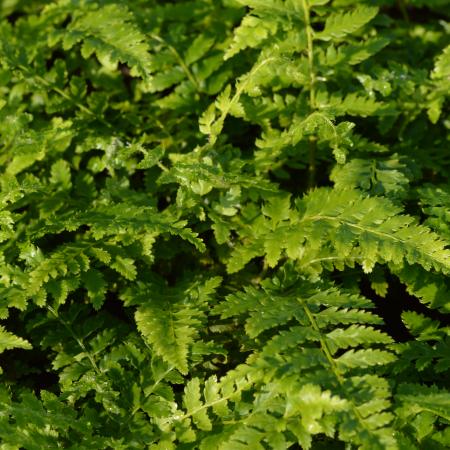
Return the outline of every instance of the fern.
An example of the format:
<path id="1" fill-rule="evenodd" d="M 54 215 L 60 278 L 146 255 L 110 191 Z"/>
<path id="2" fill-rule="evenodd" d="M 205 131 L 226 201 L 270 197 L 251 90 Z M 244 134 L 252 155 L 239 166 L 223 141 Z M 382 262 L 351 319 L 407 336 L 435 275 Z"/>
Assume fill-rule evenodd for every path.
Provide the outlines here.
<path id="1" fill-rule="evenodd" d="M 253 449 L 445 449 L 449 447 L 449 338 L 450 208 L 448 134 L 449 50 L 447 33 L 448 1 L 211 0 L 147 1 L 35 0 L 0 3 L 0 449 Z"/>
<path id="2" fill-rule="evenodd" d="M 377 8 L 361 5 L 351 12 L 341 13 L 336 13 L 329 16 L 326 21 L 324 30 L 317 35 L 318 39 L 326 41 L 334 39 L 338 39 L 355 32 L 375 17 L 378 12 Z"/>
<path id="3" fill-rule="evenodd" d="M 140 304 L 136 312 L 136 322 L 138 330 L 142 333 L 146 340 L 152 347 L 157 355 L 184 374 L 188 373 L 188 356 L 205 320 L 205 309 L 210 296 L 220 283 L 220 279 L 214 278 L 197 287 L 188 285 L 185 289 L 178 288 L 174 293 L 157 285 L 139 286 L 138 292 L 132 291 L 125 294 L 131 302 Z"/>
<path id="4" fill-rule="evenodd" d="M 449 331 L 448 327 L 440 328 L 440 323 L 413 312 L 407 311 L 402 314 L 402 318 L 406 326 L 411 333 L 418 340 L 405 344 L 398 344 L 398 349 L 401 354 L 401 361 L 398 366 L 403 370 L 408 369 L 408 365 L 414 364 L 417 370 L 422 371 L 431 369 L 438 373 L 445 373 L 450 369 L 449 348 L 450 341 L 448 337 Z"/>
<path id="5" fill-rule="evenodd" d="M 269 266 L 276 266 L 284 249 L 289 257 L 299 259 L 301 264 L 312 264 L 317 258 L 317 262 L 331 260 L 333 255 L 345 264 L 346 258 L 355 259 L 362 264 L 364 270 L 370 272 L 377 262 L 391 262 L 397 265 L 407 262 L 420 264 L 426 269 L 433 268 L 448 274 L 450 257 L 445 241 L 425 227 L 415 224 L 411 217 L 400 216 L 398 208 L 384 198 L 365 198 L 353 191 L 347 190 L 343 191 L 320 189 L 310 193 L 307 197 L 297 203 L 297 211 L 290 212 L 287 206 L 283 215 L 289 219 L 277 227 L 277 215 L 268 214 L 268 220 L 262 214 L 255 218 L 252 233 L 256 238 L 252 247 L 238 247 L 234 252 L 234 257 L 230 260 L 229 270 L 233 272 L 240 269 L 253 257 L 266 254 Z M 244 227 L 243 238 L 249 237 Z M 320 254 L 325 250 L 327 257 Z M 269 224 L 275 220 L 274 227 Z M 255 230 L 259 229 L 259 233 L 255 235 Z"/>
<path id="6" fill-rule="evenodd" d="M 385 194 L 389 193 L 392 197 L 404 195 L 413 175 L 409 169 L 407 162 L 395 158 L 396 154 L 391 156 L 393 157 L 386 160 L 364 159 L 354 158 L 348 164 L 334 167 L 331 177 L 337 189 L 343 189 L 347 187 L 357 188 L 375 195 Z"/>
<path id="7" fill-rule="evenodd" d="M 2 352 L 8 349 L 19 348 L 30 349 L 31 347 L 30 343 L 23 339 L 12 334 L 4 329 L 4 327 L 0 327 L 0 334 L 1 338 L 0 343 L 0 348 Z"/>
<path id="8" fill-rule="evenodd" d="M 370 301 L 324 286 L 319 288 L 301 280 L 295 280 L 295 274 L 287 270 L 271 281 L 263 285 L 263 291 L 250 290 L 244 294 L 229 296 L 226 301 L 214 310 L 224 318 L 236 315 L 247 317 L 245 324 L 246 333 L 261 346 L 248 360 L 250 365 L 255 365 L 260 371 L 267 372 L 262 378 L 270 390 L 272 381 L 281 392 L 275 391 L 273 401 L 277 395 L 294 395 L 294 399 L 286 405 L 284 415 L 286 431 L 291 429 L 289 423 L 298 415 L 301 424 L 296 431 L 300 444 L 306 448 L 311 448 L 311 439 L 314 434 L 339 432 L 342 439 L 358 442 L 362 447 L 383 448 L 394 445 L 388 425 L 393 416 L 384 412 L 389 404 L 387 387 L 380 378 L 373 374 L 361 376 L 351 372 L 356 369 L 363 369 L 392 362 L 394 358 L 392 354 L 384 350 L 372 348 L 374 344 L 385 344 L 391 342 L 391 337 L 365 324 L 381 322 L 378 317 L 363 309 L 372 307 Z M 327 319 L 342 314 L 339 321 L 353 324 L 345 328 L 334 328 L 334 322 Z M 283 392 L 293 381 L 291 371 L 301 374 L 295 389 L 291 386 Z M 347 420 L 356 424 L 352 432 L 348 433 Z M 272 333 L 281 327 L 284 331 Z M 333 309 L 333 316 L 326 314 Z"/>
<path id="9" fill-rule="evenodd" d="M 82 40 L 81 55 L 88 59 L 94 52 L 102 64 L 107 68 L 114 69 L 118 62 L 125 63 L 129 66 L 133 75 L 141 77 L 146 81 L 150 80 L 152 69 L 152 60 L 149 54 L 149 47 L 144 34 L 140 31 L 127 7 L 119 4 L 110 4 L 82 15 L 73 20 L 63 38 L 63 47 L 66 51 Z"/>
<path id="10" fill-rule="evenodd" d="M 428 225 L 448 238 L 450 234 L 449 226 L 450 218 L 448 213 L 448 209 L 450 205 L 450 195 L 447 186 L 424 186 L 419 192 L 424 211 L 428 215 L 427 222 Z"/>

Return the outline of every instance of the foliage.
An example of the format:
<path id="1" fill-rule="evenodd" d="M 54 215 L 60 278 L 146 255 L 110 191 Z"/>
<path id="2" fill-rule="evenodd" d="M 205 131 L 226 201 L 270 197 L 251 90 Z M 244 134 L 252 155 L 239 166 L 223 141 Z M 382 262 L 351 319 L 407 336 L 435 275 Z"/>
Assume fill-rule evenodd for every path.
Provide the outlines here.
<path id="1" fill-rule="evenodd" d="M 450 447 L 450 327 L 450 180 L 448 96 L 450 84 L 449 0 L 405 0 L 183 0 L 177 1 L 57 0 L 53 2 L 12 0 L 0 5 L 0 305 L 0 449 L 237 449 L 444 449 Z"/>

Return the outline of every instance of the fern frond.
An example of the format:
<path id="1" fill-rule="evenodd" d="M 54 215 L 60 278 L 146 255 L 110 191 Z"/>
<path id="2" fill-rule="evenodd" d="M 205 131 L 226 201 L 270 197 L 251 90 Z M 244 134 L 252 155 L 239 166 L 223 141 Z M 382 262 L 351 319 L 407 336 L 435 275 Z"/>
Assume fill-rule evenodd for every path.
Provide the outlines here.
<path id="1" fill-rule="evenodd" d="M 382 160 L 359 159 L 357 158 L 353 159 L 346 164 L 334 168 L 330 176 L 337 189 L 344 189 L 349 187 L 358 188 L 376 195 L 400 195 L 404 193 L 410 182 L 410 175 L 406 163 L 395 157 L 398 155 L 392 155 L 390 159 Z"/>
<path id="2" fill-rule="evenodd" d="M 198 378 L 194 378 L 187 383 L 184 392 L 184 405 L 188 413 L 192 416 L 193 420 L 199 429 L 208 431 L 212 429 L 212 424 L 206 410 L 203 406 L 200 397 L 200 383 Z M 205 388 L 205 393 L 206 401 L 208 402 L 214 401 L 216 396 L 214 392 Z"/>
<path id="3" fill-rule="evenodd" d="M 425 224 L 440 233 L 444 238 L 450 238 L 450 187 L 445 185 L 439 186 L 424 186 L 418 190 L 423 210 L 429 217 L 426 219 Z"/>
<path id="4" fill-rule="evenodd" d="M 305 208 L 305 212 L 300 220 L 308 227 L 307 222 L 317 220 L 319 228 L 324 232 L 331 231 L 338 241 L 342 239 L 342 244 L 348 246 L 356 237 L 362 258 L 367 258 L 366 263 L 370 261 L 372 255 L 380 261 L 397 263 L 405 260 L 409 263 L 417 263 L 428 269 L 432 267 L 447 274 L 450 269 L 450 253 L 446 248 L 446 242 L 427 228 L 416 223 L 412 217 L 398 215 L 401 211 L 388 200 L 381 198 L 363 198 L 351 191 L 342 191 L 316 190 L 298 204 L 299 209 Z M 335 248 L 343 251 L 343 247 L 334 244 Z M 334 235 L 334 226 L 337 226 L 337 233 Z M 311 244 L 315 246 L 313 237 Z M 319 237 L 319 242 L 324 240 Z"/>
<path id="5" fill-rule="evenodd" d="M 95 269 L 91 269 L 86 272 L 82 274 L 81 279 L 83 283 L 86 288 L 88 295 L 93 305 L 96 310 L 100 309 L 105 299 L 105 295 L 107 290 L 107 284 L 102 273 Z"/>
<path id="6" fill-rule="evenodd" d="M 378 8 L 369 6 L 362 5 L 356 7 L 353 11 L 341 13 L 341 12 L 336 13 L 329 16 L 326 21 L 324 30 L 315 34 L 316 38 L 321 40 L 328 41 L 341 38 L 358 30 L 372 20 L 378 14 Z"/>
<path id="7" fill-rule="evenodd" d="M 343 329 L 344 328 L 335 329 L 326 335 L 328 344 L 328 346 L 333 354 L 338 350 L 350 347 L 355 347 L 362 344 L 369 345 L 372 343 L 383 343 L 385 344 L 393 342 L 391 338 L 385 334 L 373 328 L 360 325 L 351 325 L 350 327 Z"/>
<path id="8" fill-rule="evenodd" d="M 89 226 L 93 239 L 100 240 L 109 236 L 117 236 L 129 233 L 135 236 L 135 241 L 144 236 L 155 236 L 162 233 L 178 236 L 194 245 L 201 251 L 205 248 L 203 243 L 193 231 L 185 228 L 186 222 L 178 219 L 169 212 L 159 215 L 153 207 L 139 206 L 129 203 L 116 203 L 92 208 L 86 211 L 80 211 L 75 214 L 71 213 L 62 215 L 57 219 L 49 219 L 34 233 L 30 233 L 34 239 L 43 235 L 62 232 L 63 230 L 74 231 L 83 226 Z"/>
<path id="9" fill-rule="evenodd" d="M 355 371 L 371 370 L 378 365 L 391 364 L 396 358 L 392 353 L 381 348 L 392 342 L 391 338 L 381 331 L 358 323 L 358 317 L 365 318 L 364 314 L 354 315 L 352 311 L 367 313 L 363 308 L 372 306 L 370 301 L 360 296 L 350 295 L 333 288 L 318 288 L 297 277 L 287 268 L 271 281 L 265 281 L 261 290 L 249 288 L 244 292 L 233 294 L 215 308 L 213 313 L 219 313 L 224 318 L 235 316 L 244 320 L 246 333 L 250 338 L 265 337 L 256 339 L 257 348 L 247 363 L 266 373 L 263 381 L 269 385 L 260 387 L 265 394 L 272 386 L 272 380 L 280 387 L 294 384 L 296 392 L 311 391 L 310 404 L 303 404 L 300 396 L 294 402 L 291 391 L 284 417 L 299 416 L 304 428 L 298 440 L 309 449 L 311 436 L 325 431 L 324 422 L 331 426 L 327 433 L 338 431 L 342 440 L 355 439 L 364 447 L 371 448 L 397 448 L 390 426 L 393 416 L 389 410 L 390 406 L 388 385 L 382 378 L 372 374 L 356 375 Z M 341 323 L 324 320 L 323 311 L 327 311 L 334 306 L 333 317 L 339 317 L 335 312 L 340 311 L 345 324 L 345 317 L 356 324 L 346 328 L 339 327 Z M 329 408 L 322 409 L 324 399 L 332 402 Z M 283 394 L 287 391 L 274 391 L 273 400 Z M 293 371 L 302 375 L 294 380 Z M 318 413 L 313 420 L 310 416 L 313 411 Z M 350 348 L 342 354 L 337 350 Z M 324 387 L 330 391 L 323 392 Z"/>
<path id="10" fill-rule="evenodd" d="M 10 349 L 15 348 L 32 349 L 31 344 L 26 340 L 17 336 L 12 333 L 7 331 L 4 326 L 0 325 L 0 353 Z"/>
<path id="11" fill-rule="evenodd" d="M 299 2 L 295 0 L 238 0 L 236 1 L 244 6 L 250 7 L 256 11 L 256 12 L 266 14 L 271 14 L 276 17 L 283 16 L 302 18 L 303 9 L 303 5 Z"/>
<path id="12" fill-rule="evenodd" d="M 450 393 L 433 386 L 430 387 L 422 385 L 406 384 L 401 384 L 396 395 L 396 399 L 403 403 L 413 406 L 411 413 L 414 414 L 421 410 L 427 410 L 447 421 L 450 419 Z"/>
<path id="13" fill-rule="evenodd" d="M 126 64 L 130 67 L 132 75 L 140 77 L 145 81 L 151 81 L 152 65 L 152 59 L 149 52 L 148 40 L 139 28 L 133 15 L 126 6 L 118 4 L 110 4 L 88 12 L 77 17 L 71 22 L 64 36 L 63 45 L 66 51 L 82 40 L 81 52 L 84 58 L 89 58 L 94 52 L 100 62 L 108 68 L 116 69 L 118 62 Z"/>
<path id="14" fill-rule="evenodd" d="M 72 128 L 72 121 L 64 121 L 62 118 L 54 118 L 47 128 L 37 131 L 28 125 L 29 120 L 24 123 L 17 129 L 15 133 L 11 134 L 12 138 L 10 144 L 13 156 L 6 169 L 7 173 L 14 176 L 19 174 L 34 164 L 39 162 L 49 155 L 61 153 L 65 151 L 72 141 L 74 132 Z"/>
<path id="15" fill-rule="evenodd" d="M 8 420 L 1 420 L 0 435 L 2 441 L 7 448 L 32 448 L 58 447 L 58 441 L 67 435 L 71 430 L 79 433 L 83 433 L 88 430 L 86 421 L 82 419 L 78 423 L 76 411 L 59 400 L 56 395 L 43 390 L 40 395 L 42 400 L 37 399 L 32 393 L 23 393 L 19 402 L 12 402 L 5 390 L 1 393 L 0 407 L 1 415 Z M 20 432 L 12 431 L 16 428 L 10 424 L 13 420 L 20 429 Z M 80 448 L 86 448 L 83 443 Z"/>
<path id="16" fill-rule="evenodd" d="M 306 449 L 421 450 L 450 448 L 448 375 L 450 371 L 450 336 L 445 314 L 450 312 L 450 206 L 447 103 L 450 79 L 445 0 L 179 0 L 58 0 L 0 1 L 0 220 L 0 358 L 4 372 L 0 386 L 0 450 L 72 449 L 233 450 Z"/>
<path id="17" fill-rule="evenodd" d="M 448 424 L 450 417 L 450 393 L 435 386 L 426 386 L 422 384 L 402 383 L 399 387 L 395 398 L 397 407 L 396 411 L 401 429 L 400 435 L 405 443 L 416 448 L 424 448 L 428 447 L 440 449 L 446 448 L 450 443 L 448 431 Z"/>
<path id="18" fill-rule="evenodd" d="M 449 80 L 450 74 L 450 45 L 448 45 L 438 57 L 436 60 L 434 68 L 432 74 L 432 79 L 438 79 Z"/>
<path id="19" fill-rule="evenodd" d="M 441 327 L 441 324 L 420 314 L 411 311 L 407 311 L 402 314 L 403 323 L 416 340 L 393 345 L 398 355 L 398 360 L 395 367 L 398 372 L 408 371 L 413 365 L 418 372 L 430 371 L 437 373 L 448 374 L 450 367 L 450 327 Z"/>
<path id="20" fill-rule="evenodd" d="M 359 64 L 364 61 L 370 58 L 387 46 L 391 41 L 385 37 L 375 37 L 357 44 L 341 45 L 337 47 L 330 45 L 327 47 L 326 52 L 323 57 L 323 64 L 330 66 L 334 66 L 346 64 L 353 65 Z"/>
<path id="21" fill-rule="evenodd" d="M 90 259 L 86 251 L 85 245 L 72 245 L 68 244 L 62 246 L 46 258 L 36 258 L 33 262 L 32 270 L 29 270 L 29 282 L 27 288 L 30 295 L 37 295 L 45 283 L 60 278 L 68 277 L 71 275 L 77 275 L 88 270 L 90 266 Z M 68 291 L 66 291 L 59 300 L 62 302 L 67 298 Z"/>
<path id="22" fill-rule="evenodd" d="M 275 34 L 277 30 L 277 22 L 266 21 L 252 15 L 245 16 L 240 25 L 234 32 L 234 38 L 232 43 L 224 55 L 224 59 L 228 59 L 248 47 L 253 48 L 258 46 L 271 36 Z"/>
<path id="23" fill-rule="evenodd" d="M 206 309 L 211 297 L 220 283 L 221 278 L 213 278 L 203 283 L 196 282 L 170 289 L 162 286 L 139 284 L 136 289 L 132 289 L 123 297 L 138 305 L 135 317 L 138 329 L 154 352 L 169 364 L 178 369 L 181 373 L 186 374 L 188 369 L 190 351 L 201 330 L 206 318 Z"/>
<path id="24" fill-rule="evenodd" d="M 343 97 L 338 94 L 333 94 L 330 96 L 318 94 L 318 105 L 319 109 L 333 116 L 342 116 L 347 114 L 353 116 L 359 116 L 366 117 L 370 115 L 374 115 L 383 105 L 381 102 L 377 102 L 374 97 L 366 97 L 357 93 L 350 93 Z"/>
<path id="25" fill-rule="evenodd" d="M 450 272 L 450 253 L 442 239 L 425 226 L 418 225 L 412 217 L 400 214 L 402 210 L 386 199 L 379 197 L 364 197 L 352 190 L 333 190 L 321 188 L 311 192 L 301 200 L 297 201 L 298 216 L 277 226 L 273 232 L 270 228 L 270 222 L 266 221 L 262 222 L 259 233 L 251 237 L 249 245 L 237 248 L 233 253 L 228 264 L 229 271 L 237 271 L 253 257 L 267 253 L 265 242 L 270 241 L 274 246 L 268 256 L 272 267 L 279 261 L 283 250 L 291 257 L 298 258 L 301 265 L 303 254 L 311 260 L 311 254 L 318 253 L 326 248 L 328 256 L 338 255 L 341 261 L 354 258 L 363 265 L 365 271 L 370 272 L 376 262 L 400 264 L 404 262 L 411 264 L 417 263 L 427 270 L 433 268 L 444 273 Z M 260 216 L 254 222 L 262 220 Z"/>
<path id="26" fill-rule="evenodd" d="M 419 298 L 421 302 L 432 308 L 437 309 L 444 313 L 450 313 L 450 300 L 447 293 L 450 291 L 450 283 L 447 278 L 442 278 L 437 274 L 431 273 L 416 265 L 406 265 L 399 270 L 394 270 L 394 272 L 399 278 L 401 282 L 405 284 L 408 292 L 418 298 Z"/>

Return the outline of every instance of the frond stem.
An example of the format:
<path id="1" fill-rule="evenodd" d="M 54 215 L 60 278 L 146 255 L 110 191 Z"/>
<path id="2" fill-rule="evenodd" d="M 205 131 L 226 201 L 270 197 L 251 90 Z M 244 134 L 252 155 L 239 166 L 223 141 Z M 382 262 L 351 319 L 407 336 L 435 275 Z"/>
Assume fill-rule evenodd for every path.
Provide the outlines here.
<path id="1" fill-rule="evenodd" d="M 302 299 L 298 298 L 298 299 L 302 306 L 304 311 L 314 330 L 318 333 L 319 337 L 319 342 L 326 358 L 338 382 L 341 386 L 345 393 L 345 380 L 337 366 L 335 359 L 334 359 L 325 339 L 322 332 L 315 319 L 308 307 Z M 355 416 L 362 426 L 365 429 L 370 432 L 370 430 L 367 426 L 363 417 L 354 402 L 349 398 L 348 400 L 351 406 L 351 408 Z"/>
<path id="2" fill-rule="evenodd" d="M 406 240 L 389 233 L 377 230 L 371 227 L 367 226 L 365 227 L 351 222 L 342 218 L 338 217 L 323 215 L 316 215 L 310 217 L 302 218 L 299 222 L 306 221 L 313 221 L 326 220 L 331 222 L 336 221 L 344 223 L 348 226 L 356 229 L 363 232 L 367 232 L 377 236 L 380 236 L 387 239 L 404 244 L 408 243 Z M 433 259 L 434 255 L 431 253 L 423 251 L 423 253 Z M 444 265 L 445 269 L 450 269 L 450 263 Z"/>

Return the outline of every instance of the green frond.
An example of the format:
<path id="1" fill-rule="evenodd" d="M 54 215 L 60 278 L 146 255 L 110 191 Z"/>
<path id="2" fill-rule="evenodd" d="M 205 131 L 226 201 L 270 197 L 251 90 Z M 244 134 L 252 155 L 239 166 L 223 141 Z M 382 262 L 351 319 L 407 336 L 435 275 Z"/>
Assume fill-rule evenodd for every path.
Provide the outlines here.
<path id="1" fill-rule="evenodd" d="M 450 174 L 448 103 L 449 83 L 448 0 L 150 0 L 33 0 L 6 0 L 0 8 L 0 450 L 35 450 L 65 448 L 75 450 L 260 450 L 300 448 L 307 450 L 447 450 L 450 446 L 449 407 L 450 331 L 446 322 L 450 307 Z"/>
<path id="2" fill-rule="evenodd" d="M 51 157 L 63 153 L 71 143 L 73 136 L 72 123 L 59 118 L 53 119 L 48 128 L 39 131 L 28 127 L 28 123 L 22 123 L 15 133 L 12 133 L 13 138 L 10 143 L 14 155 L 7 167 L 7 173 L 11 175 L 18 175 L 26 169 L 42 160 L 48 155 Z"/>
<path id="3" fill-rule="evenodd" d="M 340 357 L 337 360 L 338 367 L 343 369 L 354 368 L 365 368 L 370 367 L 376 365 L 383 365 L 395 361 L 395 356 L 391 353 L 386 351 L 380 350 L 367 349 L 365 350 L 350 350 L 345 353 Z"/>
<path id="4" fill-rule="evenodd" d="M 26 340 L 17 336 L 12 333 L 7 331 L 1 324 L 0 327 L 0 353 L 10 349 L 15 348 L 32 349 L 31 344 Z"/>
<path id="5" fill-rule="evenodd" d="M 271 36 L 275 34 L 277 30 L 277 22 L 266 21 L 252 15 L 245 16 L 240 25 L 234 32 L 234 38 L 232 43 L 225 53 L 224 58 L 228 59 L 248 47 L 253 48 L 258 46 Z"/>
<path id="6" fill-rule="evenodd" d="M 440 186 L 425 186 L 419 189 L 419 195 L 424 213 L 428 216 L 425 222 L 426 224 L 446 238 L 450 238 L 450 187 L 445 185 Z"/>
<path id="7" fill-rule="evenodd" d="M 337 116 L 337 117 L 346 115 L 367 117 L 373 115 L 382 108 L 383 103 L 377 102 L 374 97 L 364 96 L 358 93 L 349 93 L 344 97 L 337 93 L 329 96 L 325 95 L 318 95 L 318 107 L 323 111 L 333 116 Z"/>
<path id="8" fill-rule="evenodd" d="M 88 271 L 82 274 L 81 278 L 83 283 L 86 288 L 89 297 L 93 305 L 96 310 L 100 309 L 104 301 L 107 288 L 107 284 L 102 273 L 95 269 L 89 269 Z"/>
<path id="9" fill-rule="evenodd" d="M 324 30 L 315 34 L 315 37 L 321 40 L 328 41 L 345 37 L 348 34 L 354 33 L 373 19 L 378 14 L 378 8 L 369 6 L 362 5 L 355 8 L 355 9 L 349 12 L 338 12 L 329 16 L 326 21 Z"/>
<path id="10" fill-rule="evenodd" d="M 171 289 L 167 287 L 152 285 L 139 284 L 125 296 L 139 305 L 135 315 L 136 323 L 139 330 L 152 350 L 157 355 L 184 374 L 188 372 L 190 351 L 193 344 L 198 337 L 206 319 L 206 309 L 211 297 L 220 283 L 220 278 L 213 278 L 203 283 L 199 282 Z"/>
<path id="11" fill-rule="evenodd" d="M 117 255 L 115 260 L 111 267 L 114 269 L 128 280 L 132 281 L 136 278 L 137 270 L 133 259 L 129 258 L 124 258 L 119 255 Z"/>
<path id="12" fill-rule="evenodd" d="M 395 344 L 394 347 L 398 355 L 398 360 L 395 366 L 398 372 L 410 371 L 412 366 L 419 372 L 432 371 L 433 373 L 448 374 L 450 369 L 450 327 L 441 326 L 440 321 L 436 321 L 419 314 L 411 311 L 407 311 L 402 314 L 402 321 L 415 340 L 403 343 Z"/>
<path id="13" fill-rule="evenodd" d="M 294 0 L 237 0 L 237 2 L 243 5 L 251 8 L 255 10 L 256 12 L 264 14 L 273 14 L 275 17 L 280 16 L 286 16 L 290 17 L 292 16 L 300 18 L 303 16 L 298 13 L 303 13 L 303 6 L 301 2 Z"/>
<path id="14" fill-rule="evenodd" d="M 379 197 L 365 197 L 353 190 L 333 190 L 323 188 L 312 191 L 297 203 L 298 216 L 293 218 L 292 212 L 285 211 L 286 217 L 290 215 L 291 219 L 282 223 L 272 232 L 268 223 L 263 225 L 251 246 L 238 247 L 233 253 L 227 269 L 231 272 L 239 270 L 253 257 L 267 253 L 271 266 L 276 265 L 282 255 L 283 249 L 291 257 L 297 258 L 302 265 L 302 255 L 306 255 L 311 258 L 310 253 L 319 252 L 321 248 L 329 249 L 329 255 L 337 254 L 342 261 L 356 257 L 358 262 L 362 264 L 365 271 L 370 272 L 376 263 L 412 264 L 417 263 L 427 270 L 433 268 L 444 273 L 450 272 L 450 253 L 444 241 L 427 227 L 417 224 L 413 217 L 400 214 L 401 210 L 387 199 Z M 268 253 L 265 243 L 269 240 L 273 245 Z"/>
<path id="15" fill-rule="evenodd" d="M 441 390 L 435 386 L 426 386 L 418 384 L 403 383 L 399 385 L 398 391 L 395 397 L 397 407 L 396 411 L 405 441 L 420 448 L 428 447 L 440 449 L 446 448 L 450 442 L 448 432 L 448 423 L 450 416 L 450 395 L 447 391 Z"/>
<path id="16" fill-rule="evenodd" d="M 334 182 L 337 189 L 344 189 L 349 187 L 358 188 L 371 193 L 373 195 L 403 195 L 410 182 L 410 174 L 406 162 L 399 159 L 394 156 L 388 159 L 362 159 L 356 158 L 343 165 L 336 166 L 331 173 L 330 178 Z"/>
<path id="17" fill-rule="evenodd" d="M 133 15 L 126 6 L 112 3 L 80 15 L 76 15 L 68 27 L 63 39 L 63 46 L 67 51 L 82 40 L 81 54 L 84 58 L 88 58 L 94 53 L 102 64 L 109 69 L 116 69 L 119 62 L 126 64 L 130 67 L 132 75 L 140 77 L 145 81 L 151 81 L 152 59 L 150 55 L 148 41 L 145 35 L 139 28 Z"/>
<path id="18" fill-rule="evenodd" d="M 188 414 L 192 415 L 192 417 L 196 425 L 199 429 L 208 431 L 212 429 L 212 425 L 205 408 L 204 408 L 200 399 L 200 383 L 198 378 L 194 378 L 188 382 L 185 388 L 183 400 L 184 400 L 184 405 Z M 211 401 L 214 397 L 214 393 L 211 397 L 211 392 L 209 389 L 209 399 L 205 399 Z"/>
<path id="19" fill-rule="evenodd" d="M 399 215 L 400 210 L 389 201 L 383 198 L 365 198 L 352 191 L 332 191 L 324 189 L 319 189 L 312 192 L 297 204 L 300 211 L 304 210 L 299 222 L 309 229 L 308 222 L 314 223 L 311 228 L 311 237 L 321 232 L 322 236 L 317 235 L 318 242 L 327 242 L 325 237 L 330 231 L 337 242 L 341 241 L 342 245 L 334 243 L 333 246 L 339 251 L 344 250 L 344 246 L 350 249 L 354 239 L 358 240 L 358 250 L 363 259 L 363 267 L 370 271 L 372 266 L 370 260 L 374 257 L 374 261 L 400 263 L 405 260 L 409 263 L 417 263 L 428 269 L 432 267 L 447 274 L 450 269 L 450 254 L 446 247 L 446 242 L 426 227 L 416 224 L 412 217 Z M 311 245 L 316 245 L 313 239 L 306 237 L 306 241 L 311 240 Z"/>
<path id="20" fill-rule="evenodd" d="M 340 45 L 340 46 L 329 45 L 326 50 L 323 56 L 323 64 L 330 66 L 336 66 L 345 64 L 356 65 L 370 58 L 391 43 L 387 37 L 374 37 L 357 44 Z"/>
<path id="21" fill-rule="evenodd" d="M 338 350 L 357 346 L 362 344 L 366 345 L 370 345 L 374 343 L 381 343 L 386 344 L 394 341 L 388 336 L 380 331 L 373 328 L 360 325 L 352 325 L 347 328 L 339 328 L 332 331 L 326 335 L 328 346 L 333 354 Z"/>
<path id="22" fill-rule="evenodd" d="M 429 387 L 409 384 L 401 384 L 396 395 L 396 399 L 404 404 L 407 403 L 415 405 L 415 408 L 410 412 L 416 413 L 422 409 L 427 410 L 438 416 L 448 420 L 450 417 L 450 394 L 446 391 L 441 390 L 433 386 Z"/>
<path id="23" fill-rule="evenodd" d="M 448 296 L 450 289 L 450 284 L 449 279 L 440 277 L 438 274 L 428 272 L 421 267 L 416 265 L 406 265 L 400 270 L 393 271 L 399 278 L 401 282 L 405 284 L 408 292 L 416 297 L 423 303 L 431 308 L 436 309 L 444 313 L 450 313 L 450 300 Z"/>
<path id="24" fill-rule="evenodd" d="M 390 407 L 390 391 L 383 379 L 374 375 L 355 376 L 354 371 L 374 370 L 376 366 L 390 364 L 396 360 L 394 353 L 374 346 L 384 347 L 393 340 L 380 330 L 362 325 L 366 322 L 364 314 L 360 314 L 363 323 L 358 323 L 358 315 L 352 315 L 351 305 L 355 312 L 370 314 L 363 309 L 373 305 L 366 299 L 330 288 L 326 291 L 322 285 L 319 294 L 317 288 L 301 279 L 295 280 L 295 275 L 287 269 L 271 282 L 265 282 L 262 289 L 249 288 L 244 292 L 231 295 L 213 311 L 225 318 L 232 316 L 244 317 L 246 334 L 253 339 L 261 334 L 265 339 L 258 339 L 254 354 L 248 358 L 248 363 L 265 372 L 264 382 L 270 384 L 262 389 L 264 393 L 271 385 L 268 380 L 272 380 L 281 386 L 290 386 L 289 400 L 283 417 L 300 416 L 303 430 L 298 436 L 300 442 L 310 448 L 311 436 L 317 433 L 339 431 L 343 439 L 357 439 L 362 446 L 382 449 L 384 445 L 396 446 L 391 433 L 392 413 L 387 411 Z M 334 306 L 333 317 L 340 317 L 336 312 L 341 311 L 343 320 L 348 314 L 353 325 L 342 329 L 340 322 L 323 320 L 322 313 L 328 311 Z M 292 386 L 292 372 L 293 368 L 301 373 L 302 384 Z M 294 392 L 305 392 L 296 401 Z M 351 348 L 342 354 L 337 350 Z M 330 392 L 322 392 L 325 385 Z M 324 428 L 324 423 L 328 424 L 330 428 Z"/>
<path id="25" fill-rule="evenodd" d="M 434 79 L 447 79 L 447 83 L 450 76 L 450 45 L 448 45 L 438 57 L 435 62 L 435 65 L 431 76 Z"/>

